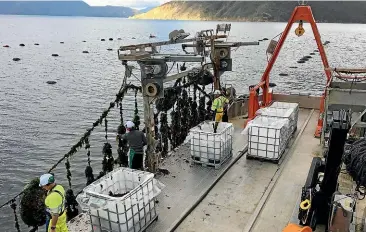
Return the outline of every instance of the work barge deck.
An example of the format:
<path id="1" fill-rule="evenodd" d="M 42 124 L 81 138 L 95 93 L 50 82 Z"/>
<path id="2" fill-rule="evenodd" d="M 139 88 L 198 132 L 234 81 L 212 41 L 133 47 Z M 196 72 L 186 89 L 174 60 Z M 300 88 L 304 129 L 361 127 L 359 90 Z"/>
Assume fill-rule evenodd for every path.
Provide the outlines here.
<path id="1" fill-rule="evenodd" d="M 166 231 L 193 232 L 198 231 L 202 232 L 219 231 L 241 232 L 282 231 L 289 222 L 298 223 L 297 216 L 300 201 L 301 189 L 306 180 L 313 157 L 321 157 L 323 153 L 319 138 L 314 138 L 314 131 L 318 122 L 320 97 L 315 96 L 274 94 L 273 101 L 290 102 L 298 102 L 300 107 L 297 130 L 289 143 L 283 156 L 278 164 L 258 160 L 246 159 L 248 144 L 247 137 L 241 134 L 246 113 L 242 110 L 247 101 L 245 100 L 237 102 L 230 110 L 231 117 L 230 121 L 234 126 L 233 157 L 218 169 L 191 163 L 188 143 L 182 145 L 165 160 L 162 166 L 171 172 L 167 175 L 160 175 L 156 177 L 167 186 L 158 197 L 158 205 L 159 219 L 145 231 L 150 232 Z M 341 174 L 340 188 L 351 193 L 354 187 L 352 179 L 347 174 Z M 356 215 L 363 215 L 365 203 L 364 200 L 357 202 Z M 363 224 L 358 218 L 353 224 Z M 317 231 L 323 231 L 324 227 L 318 226 Z"/>
<path id="2" fill-rule="evenodd" d="M 166 186 L 156 200 L 157 205 L 158 219 L 147 228 L 145 232 L 168 232 L 172 231 L 191 232 L 207 232 L 228 231 L 233 232 L 266 231 L 281 232 L 286 225 L 291 222 L 298 223 L 297 214 L 300 201 L 301 189 L 306 179 L 313 157 L 321 157 L 323 153 L 321 144 L 319 139 L 314 137 L 314 131 L 316 127 L 319 115 L 319 103 L 320 97 L 299 94 L 295 95 L 273 94 L 273 100 L 284 102 L 297 102 L 300 106 L 297 129 L 288 145 L 284 154 L 278 163 L 246 159 L 248 144 L 247 137 L 241 134 L 247 113 L 243 108 L 247 103 L 246 99 L 238 101 L 229 109 L 230 121 L 234 125 L 233 156 L 218 169 L 211 167 L 191 163 L 189 144 L 183 144 L 169 155 L 162 164 L 161 168 L 168 170 L 169 174 L 158 174 L 154 176 Z M 352 180 L 348 175 L 341 174 L 340 187 L 352 194 L 354 188 Z M 365 200 L 357 202 L 356 215 L 362 215 L 365 207 Z M 324 227 L 318 226 L 316 231 L 324 231 Z M 363 224 L 360 220 L 356 219 L 353 224 Z"/>
<path id="3" fill-rule="evenodd" d="M 320 140 L 314 137 L 314 131 L 316 127 L 319 114 L 319 105 L 320 97 L 299 94 L 295 95 L 273 94 L 274 101 L 289 102 L 297 102 L 300 106 L 297 129 L 278 164 L 271 162 L 250 159 L 246 159 L 248 144 L 247 136 L 241 134 L 247 113 L 247 99 L 237 101 L 229 110 L 229 121 L 234 125 L 233 146 L 233 156 L 218 169 L 212 167 L 195 164 L 191 161 L 189 144 L 183 144 L 170 154 L 161 165 L 161 169 L 169 170 L 169 174 L 158 174 L 154 177 L 166 185 L 157 198 L 157 204 L 158 220 L 154 221 L 146 230 L 146 232 L 163 232 L 178 231 L 193 232 L 228 231 L 232 232 L 261 231 L 281 231 L 291 220 L 295 221 L 301 189 L 306 179 L 312 158 L 321 154 Z"/>
<path id="4" fill-rule="evenodd" d="M 293 226 L 299 228 L 298 212 L 305 225 L 310 226 L 318 231 L 325 231 L 324 223 L 317 220 L 328 214 L 332 209 L 327 206 L 328 202 L 334 204 L 335 191 L 341 190 L 343 195 L 350 194 L 355 195 L 355 185 L 350 177 L 343 172 L 338 176 L 338 171 L 342 161 L 343 147 L 346 138 L 333 140 L 331 133 L 346 135 L 353 126 L 364 128 L 365 100 L 364 95 L 366 87 L 361 83 L 353 83 L 357 78 L 352 76 L 336 75 L 332 77 L 332 72 L 351 74 L 366 73 L 366 70 L 330 69 L 310 7 L 306 6 L 299 6 L 295 10 L 279 42 L 275 44 L 270 52 L 272 56 L 259 84 L 250 88 L 249 98 L 235 99 L 228 112 L 230 122 L 234 127 L 232 156 L 217 168 L 195 163 L 191 158 L 190 144 L 184 144 L 174 150 L 159 165 L 160 171 L 154 177 L 166 186 L 156 200 L 159 218 L 141 231 L 153 232 L 190 231 L 228 231 L 232 232 L 267 231 L 313 231 L 308 227 L 302 229 L 285 230 Z M 295 32 L 299 37 L 304 33 L 302 26 L 303 20 L 310 22 L 319 49 L 327 79 L 327 85 L 322 96 L 275 94 L 269 81 L 269 74 L 292 24 L 296 21 L 300 21 L 299 26 Z M 248 155 L 248 135 L 242 134 L 245 124 L 256 117 L 259 109 L 270 105 L 274 102 L 298 103 L 299 109 L 297 123 L 291 130 L 285 132 L 291 139 L 284 142 L 286 148 L 284 154 L 272 162 L 254 159 L 252 155 Z M 361 231 L 365 206 L 365 201 L 353 198 L 356 202 L 349 231 Z M 149 105 L 149 97 L 156 97 L 159 93 L 159 85 L 154 78 L 147 78 L 147 74 L 142 72 L 143 88 L 146 93 L 145 105 Z M 244 45 L 255 45 L 255 43 L 215 44 L 212 39 L 211 46 L 219 48 L 217 54 L 227 54 L 219 50 Z M 135 55 L 135 47 L 127 47 L 131 54 L 118 54 L 123 62 L 127 57 L 133 60 L 139 59 Z M 162 61 L 193 61 L 191 56 L 180 57 L 164 56 Z M 153 116 L 148 106 L 145 110 L 146 128 L 153 128 L 151 124 Z M 215 70 L 218 66 L 226 71 L 231 71 L 230 62 L 226 61 L 213 66 Z M 215 72 L 213 86 L 219 90 L 219 74 Z M 146 67 L 160 65 L 146 61 L 142 67 L 150 72 Z M 169 81 L 181 78 L 181 74 L 170 76 Z M 147 130 L 148 145 L 151 139 L 151 131 Z M 334 149 L 337 142 L 343 146 L 336 151 Z M 345 83 L 335 81 L 333 77 L 341 79 Z M 326 196 L 330 190 L 333 197 Z M 320 204 L 318 199 L 325 199 Z M 358 79 L 365 80 L 366 76 Z M 322 214 L 322 210 L 329 212 Z M 320 165 L 314 168 L 314 164 Z M 259 94 L 261 88 L 263 93 Z"/>
<path id="5" fill-rule="evenodd" d="M 157 178 L 166 185 L 158 199 L 159 220 L 154 223 L 146 230 L 150 232 L 163 231 L 267 231 L 281 231 L 288 223 L 294 211 L 313 156 L 319 153 L 319 140 L 313 136 L 318 117 L 319 97 L 295 95 L 274 95 L 275 100 L 294 102 L 297 98 L 300 105 L 298 128 L 283 157 L 278 164 L 246 159 L 246 154 L 248 145 L 246 136 L 242 135 L 245 112 L 239 110 L 246 101 L 239 102 L 232 108 L 230 113 L 232 117 L 229 121 L 234 124 L 233 157 L 218 170 L 211 167 L 206 167 L 189 162 L 190 158 L 188 145 L 183 145 L 170 155 L 162 164 L 162 168 L 169 170 L 170 174 L 157 176 Z M 238 116 L 234 114 L 239 112 L 244 115 Z"/>

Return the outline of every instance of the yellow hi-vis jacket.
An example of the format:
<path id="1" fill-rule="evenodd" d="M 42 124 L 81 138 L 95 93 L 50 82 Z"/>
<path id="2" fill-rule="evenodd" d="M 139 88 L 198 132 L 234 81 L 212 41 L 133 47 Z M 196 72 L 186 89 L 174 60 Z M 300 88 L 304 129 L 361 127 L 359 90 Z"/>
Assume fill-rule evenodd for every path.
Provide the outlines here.
<path id="1" fill-rule="evenodd" d="M 65 192 L 64 188 L 60 185 L 56 185 L 53 189 L 49 191 L 45 200 L 45 204 L 47 208 L 47 210 L 51 215 L 54 214 L 58 214 L 59 216 L 56 226 L 56 231 L 59 232 L 68 232 L 67 224 L 67 221 L 65 209 Z M 48 231 L 50 231 L 51 224 L 50 220 Z"/>
<path id="2" fill-rule="evenodd" d="M 229 103 L 229 100 L 223 96 L 218 96 L 220 97 L 217 97 L 214 101 L 212 105 L 211 110 L 214 111 L 216 110 L 217 113 L 222 113 L 224 109 L 224 105 Z"/>

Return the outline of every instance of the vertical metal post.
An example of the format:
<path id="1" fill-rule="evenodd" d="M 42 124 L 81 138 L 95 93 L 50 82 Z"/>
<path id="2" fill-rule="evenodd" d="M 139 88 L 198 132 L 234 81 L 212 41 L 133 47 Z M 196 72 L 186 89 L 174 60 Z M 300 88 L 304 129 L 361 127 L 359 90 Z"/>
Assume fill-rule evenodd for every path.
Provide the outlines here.
<path id="1" fill-rule="evenodd" d="M 361 137 L 365 137 L 366 133 L 366 129 L 364 128 L 360 128 L 360 131 L 359 136 Z M 366 114 L 364 114 L 361 119 L 361 122 L 366 122 Z"/>
<path id="2" fill-rule="evenodd" d="M 219 67 L 220 63 L 219 60 L 219 54 L 216 54 L 215 49 L 215 40 L 213 37 L 211 40 L 211 52 L 213 65 L 214 77 L 214 90 L 216 90 L 220 89 L 220 84 Z"/>
<path id="3" fill-rule="evenodd" d="M 152 99 L 145 94 L 145 90 L 146 86 L 144 85 L 142 80 L 142 90 L 144 109 L 144 119 L 145 127 L 147 142 L 146 161 L 146 165 L 148 169 L 148 171 L 154 173 L 156 168 L 155 154 L 154 149 L 155 145 L 154 132 L 155 125 L 154 118 L 154 111 L 153 111 L 151 103 Z M 141 80 L 147 78 L 147 77 L 145 73 L 141 68 Z"/>

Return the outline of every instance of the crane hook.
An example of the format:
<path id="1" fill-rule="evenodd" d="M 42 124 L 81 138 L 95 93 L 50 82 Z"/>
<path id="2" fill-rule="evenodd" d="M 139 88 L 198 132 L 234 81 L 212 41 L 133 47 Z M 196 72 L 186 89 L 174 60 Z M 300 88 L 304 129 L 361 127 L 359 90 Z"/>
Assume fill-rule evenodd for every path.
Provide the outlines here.
<path id="1" fill-rule="evenodd" d="M 301 20 L 300 19 L 299 26 L 296 28 L 295 33 L 298 37 L 302 36 L 305 32 L 305 29 L 303 27 L 303 21 Z"/>

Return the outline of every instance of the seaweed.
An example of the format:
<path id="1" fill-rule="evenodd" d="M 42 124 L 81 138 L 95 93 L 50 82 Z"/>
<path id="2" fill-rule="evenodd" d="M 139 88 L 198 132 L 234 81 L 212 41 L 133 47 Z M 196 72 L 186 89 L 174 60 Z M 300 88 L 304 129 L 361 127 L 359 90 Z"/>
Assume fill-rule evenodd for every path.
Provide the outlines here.
<path id="1" fill-rule="evenodd" d="M 157 99 L 155 104 L 158 111 L 167 111 L 173 108 L 174 105 L 176 104 L 180 90 L 176 88 L 171 87 L 167 87 L 169 88 L 164 89 L 164 98 Z"/>
<path id="2" fill-rule="evenodd" d="M 46 207 L 44 202 L 46 195 L 45 191 L 39 187 L 39 177 L 31 181 L 25 188 L 22 196 L 20 202 L 20 213 L 22 221 L 27 225 L 32 227 L 36 227 L 43 226 L 46 222 Z"/>
<path id="3" fill-rule="evenodd" d="M 162 157 L 166 157 L 167 153 L 168 155 L 169 144 L 169 140 L 168 142 L 170 131 L 168 124 L 167 116 L 167 112 L 162 112 L 160 115 L 160 123 L 161 121 L 160 128 L 161 135 L 162 149 Z"/>

